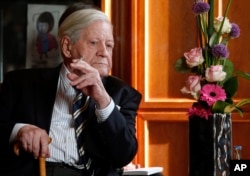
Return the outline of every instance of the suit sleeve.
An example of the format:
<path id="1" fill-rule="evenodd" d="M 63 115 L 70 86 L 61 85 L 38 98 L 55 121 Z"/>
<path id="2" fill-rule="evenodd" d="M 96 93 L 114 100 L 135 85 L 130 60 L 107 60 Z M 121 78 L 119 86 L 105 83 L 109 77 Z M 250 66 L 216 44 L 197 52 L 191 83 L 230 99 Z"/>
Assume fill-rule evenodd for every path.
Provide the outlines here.
<path id="1" fill-rule="evenodd" d="M 137 152 L 138 146 L 137 140 L 135 135 L 136 131 L 135 125 L 136 123 L 136 118 L 137 112 L 141 98 L 141 94 L 137 92 L 137 91 L 133 89 L 128 89 L 130 90 L 125 89 L 119 93 L 119 96 L 110 96 L 114 99 L 115 104 L 119 106 L 119 108 L 116 106 L 111 114 L 107 120 L 99 125 L 99 132 L 107 152 L 108 150 L 107 156 L 112 164 L 117 167 L 122 167 L 127 164 L 133 159 Z"/>

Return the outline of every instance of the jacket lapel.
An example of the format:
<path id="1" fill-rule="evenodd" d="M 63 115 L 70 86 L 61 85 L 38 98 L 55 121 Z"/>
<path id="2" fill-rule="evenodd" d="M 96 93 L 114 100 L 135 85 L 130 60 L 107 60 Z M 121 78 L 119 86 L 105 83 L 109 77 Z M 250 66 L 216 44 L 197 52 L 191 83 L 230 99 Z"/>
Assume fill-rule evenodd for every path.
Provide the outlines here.
<path id="1" fill-rule="evenodd" d="M 47 130 L 48 133 L 49 131 L 51 118 L 55 99 L 56 95 L 58 81 L 61 65 L 53 69 L 49 69 L 43 72 L 41 72 L 40 78 L 37 79 L 37 83 L 35 89 L 35 102 L 37 124 L 42 128 Z"/>

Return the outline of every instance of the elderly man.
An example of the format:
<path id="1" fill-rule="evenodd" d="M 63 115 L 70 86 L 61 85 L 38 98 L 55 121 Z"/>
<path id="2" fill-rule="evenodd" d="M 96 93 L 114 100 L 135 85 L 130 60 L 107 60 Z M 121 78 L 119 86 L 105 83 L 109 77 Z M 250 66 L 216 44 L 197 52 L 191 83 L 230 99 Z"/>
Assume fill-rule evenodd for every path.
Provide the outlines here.
<path id="1" fill-rule="evenodd" d="M 136 115 L 141 99 L 141 94 L 118 78 L 109 75 L 112 65 L 112 53 L 114 46 L 112 25 L 105 13 L 93 8 L 82 8 L 81 3 L 68 8 L 62 16 L 57 34 L 63 62 L 55 68 L 27 69 L 10 72 L 5 75 L 0 96 L 0 131 L 1 147 L 0 156 L 4 162 L 0 167 L 0 175 L 9 176 L 37 176 L 39 168 L 37 157 L 46 157 L 46 164 L 47 176 L 114 176 L 118 175 L 117 170 L 130 163 L 137 151 L 137 140 L 135 136 Z M 19 156 L 15 156 L 12 145 L 19 142 L 21 151 Z M 52 137 L 51 144 L 47 142 Z"/>

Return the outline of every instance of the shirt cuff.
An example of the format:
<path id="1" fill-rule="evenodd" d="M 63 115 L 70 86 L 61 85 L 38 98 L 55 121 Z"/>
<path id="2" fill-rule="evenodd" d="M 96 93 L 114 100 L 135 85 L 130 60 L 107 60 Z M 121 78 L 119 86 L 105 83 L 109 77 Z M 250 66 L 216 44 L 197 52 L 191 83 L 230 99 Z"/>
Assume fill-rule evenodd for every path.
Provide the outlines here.
<path id="1" fill-rule="evenodd" d="M 111 97 L 111 100 L 108 106 L 102 109 L 100 109 L 96 108 L 95 113 L 97 117 L 97 121 L 100 123 L 105 121 L 109 116 L 113 110 L 115 106 L 113 99 Z"/>
<path id="2" fill-rule="evenodd" d="M 14 127 L 10 136 L 9 142 L 11 143 L 15 141 L 17 136 L 17 134 L 20 129 L 21 128 L 26 125 L 28 124 L 21 123 L 17 123 Z"/>

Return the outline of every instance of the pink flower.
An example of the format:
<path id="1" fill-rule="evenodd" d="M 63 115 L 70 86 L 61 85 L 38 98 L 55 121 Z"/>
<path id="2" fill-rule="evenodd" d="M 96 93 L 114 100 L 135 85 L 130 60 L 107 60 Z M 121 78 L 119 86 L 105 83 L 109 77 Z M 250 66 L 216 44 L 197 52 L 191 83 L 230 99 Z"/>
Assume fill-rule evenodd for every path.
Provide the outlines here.
<path id="1" fill-rule="evenodd" d="M 181 89 L 181 92 L 184 93 L 188 94 L 190 93 L 196 100 L 198 96 L 198 94 L 199 90 L 200 92 L 201 87 L 200 83 L 201 77 L 202 76 L 192 75 L 190 76 L 189 76 L 187 81 L 186 82 L 186 86 Z"/>
<path id="2" fill-rule="evenodd" d="M 214 65 L 210 66 L 210 67 L 206 69 L 205 74 L 206 80 L 209 82 L 213 82 L 222 81 L 224 80 L 226 76 L 226 72 L 223 71 L 223 66 L 221 65 Z"/>
<path id="3" fill-rule="evenodd" d="M 200 94 L 200 100 L 207 102 L 208 105 L 211 106 L 217 101 L 219 100 L 224 101 L 226 98 L 226 93 L 224 89 L 220 86 L 215 84 L 208 84 L 204 85 L 201 89 Z"/>
<path id="4" fill-rule="evenodd" d="M 184 55 L 185 59 L 186 57 L 186 61 L 187 65 L 191 68 L 197 66 L 203 63 L 204 61 L 204 59 L 202 53 L 202 49 L 200 48 L 193 48 L 195 49 L 191 49 L 189 52 L 185 52 Z"/>
<path id="5" fill-rule="evenodd" d="M 209 108 L 205 109 L 204 106 L 200 105 L 202 104 L 194 103 L 194 105 L 192 107 L 188 109 L 188 114 L 187 112 L 188 117 L 196 116 L 207 119 L 212 115 L 211 109 Z"/>

